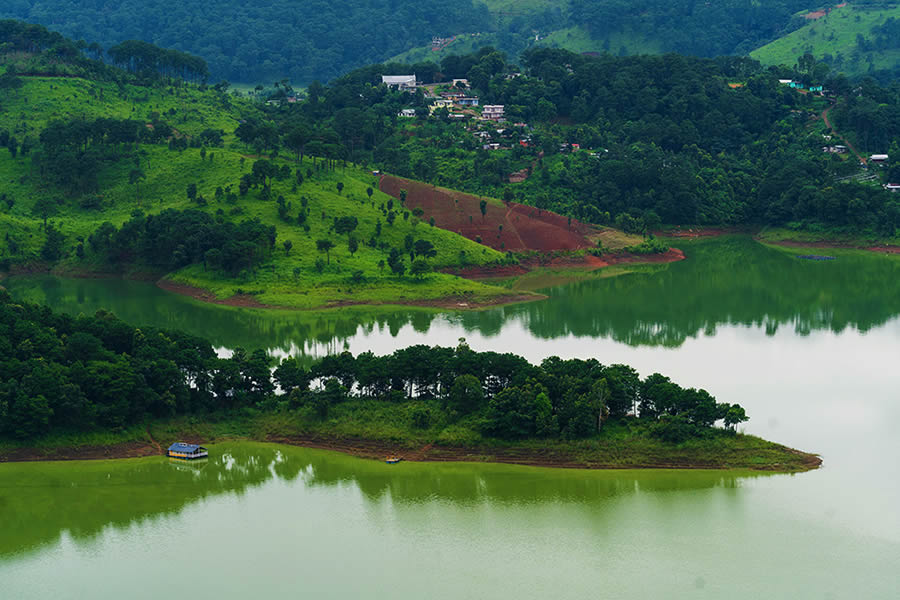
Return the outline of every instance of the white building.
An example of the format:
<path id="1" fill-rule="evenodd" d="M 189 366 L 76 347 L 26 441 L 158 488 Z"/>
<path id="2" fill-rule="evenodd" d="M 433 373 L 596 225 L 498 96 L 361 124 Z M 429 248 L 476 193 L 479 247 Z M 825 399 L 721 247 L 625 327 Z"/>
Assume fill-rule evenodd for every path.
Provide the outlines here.
<path id="1" fill-rule="evenodd" d="M 870 156 L 869 160 L 874 163 L 887 163 L 889 158 L 888 154 L 874 154 Z"/>
<path id="2" fill-rule="evenodd" d="M 406 108 L 401 110 L 398 114 L 399 117 L 409 118 L 413 118 L 417 115 L 415 109 L 410 108 Z"/>
<path id="3" fill-rule="evenodd" d="M 390 87 L 395 87 L 401 90 L 406 90 L 415 89 L 417 84 L 416 74 L 410 75 L 382 75 L 382 83 Z"/>
<path id="4" fill-rule="evenodd" d="M 505 105 L 484 105 L 482 112 L 482 117 L 493 120 L 498 120 L 504 117 L 505 109 Z"/>

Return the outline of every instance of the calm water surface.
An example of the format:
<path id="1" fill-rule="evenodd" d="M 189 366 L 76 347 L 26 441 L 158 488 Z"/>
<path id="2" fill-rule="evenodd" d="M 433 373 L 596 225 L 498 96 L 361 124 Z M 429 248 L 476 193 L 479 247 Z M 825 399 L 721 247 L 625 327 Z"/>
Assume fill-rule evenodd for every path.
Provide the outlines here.
<path id="1" fill-rule="evenodd" d="M 751 416 L 746 431 L 824 456 L 824 468 L 800 475 L 655 471 L 583 472 L 486 465 L 381 464 L 324 452 L 250 444 L 216 447 L 208 465 L 175 466 L 159 458 L 112 462 L 0 465 L 0 598 L 159 597 L 176 591 L 204 597 L 289 596 L 422 598 L 584 598 L 900 598 L 900 435 L 900 259 L 836 251 L 837 261 L 813 262 L 736 237 L 706 242 L 683 245 L 689 260 L 553 289 L 547 301 L 475 313 L 437 314 L 419 311 L 278 314 L 204 306 L 139 283 L 22 278 L 4 282 L 15 295 L 75 313 L 107 308 L 136 325 L 183 328 L 210 338 L 224 352 L 236 346 L 311 357 L 338 350 L 387 352 L 412 343 L 452 345 L 462 336 L 475 348 L 517 352 L 537 362 L 550 354 L 632 364 L 644 375 L 660 370 L 683 385 L 705 387 L 722 401 L 741 402 Z"/>

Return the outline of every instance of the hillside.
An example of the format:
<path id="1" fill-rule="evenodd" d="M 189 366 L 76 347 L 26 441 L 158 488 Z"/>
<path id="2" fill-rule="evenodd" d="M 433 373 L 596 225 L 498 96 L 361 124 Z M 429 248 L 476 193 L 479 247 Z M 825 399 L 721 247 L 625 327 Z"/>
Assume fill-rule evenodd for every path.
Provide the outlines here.
<path id="1" fill-rule="evenodd" d="M 127 0 L 112 4 L 96 0 L 73 3 L 63 0 L 11 0 L 0 5 L 0 18 L 13 18 L 39 23 L 73 38 L 99 42 L 103 49 L 132 38 L 198 55 L 208 63 L 212 79 L 257 84 L 288 79 L 303 86 L 314 80 L 330 80 L 355 67 L 379 61 L 436 61 L 451 53 L 460 55 L 490 44 L 514 56 L 534 45 L 565 48 L 578 52 L 608 52 L 619 55 L 652 52 L 675 52 L 705 57 L 745 53 L 805 23 L 794 14 L 808 8 L 808 0 L 774 0 L 764 3 L 748 3 L 742 0 L 699 3 L 690 0 L 466 0 L 457 3 L 449 0 L 399 0 L 389 3 L 350 1 L 337 6 L 323 0 L 277 0 L 249 5 L 233 0 L 211 4 L 187 0 L 174 7 L 162 0 Z M 439 42 L 432 51 L 434 37 L 451 43 Z"/>
<path id="2" fill-rule="evenodd" d="M 5 239 L 0 242 L 0 258 L 8 265 L 50 261 L 62 272 L 106 271 L 168 272 L 167 281 L 211 290 L 219 300 L 236 297 L 244 303 L 306 308 L 349 302 L 432 301 L 449 296 L 488 298 L 501 293 L 498 289 L 437 273 L 397 277 L 386 264 L 391 249 L 400 248 L 398 263 L 403 263 L 409 240 L 423 242 L 428 270 L 489 263 L 504 259 L 501 253 L 421 222 L 377 189 L 377 181 L 368 171 L 332 160 L 269 158 L 278 171 L 268 182 L 238 193 L 240 178 L 251 175 L 258 158 L 231 134 L 240 121 L 257 113 L 256 106 L 216 91 L 184 87 L 150 88 L 73 78 L 22 77 L 20 89 L 0 92 L 0 132 L 19 139 L 15 152 L 3 150 L 0 160 L 0 225 Z M 153 244 L 142 214 L 157 214 L 170 209 L 209 214 L 209 228 L 258 220 L 274 237 L 258 261 L 230 271 L 226 264 L 216 269 L 205 260 L 184 265 L 148 253 L 125 260 L 115 253 L 141 252 L 141 246 L 124 237 L 124 223 L 140 231 L 142 243 Z M 60 123 L 94 125 L 126 118 L 150 132 L 173 128 L 169 142 L 144 137 L 138 144 L 123 149 L 93 141 L 99 155 L 84 154 L 74 173 L 63 172 L 50 159 L 46 131 L 57 131 Z M 106 222 L 123 233 L 107 233 L 106 244 L 96 243 L 98 229 Z M 209 130 L 223 132 L 221 143 L 199 144 Z M 50 231 L 63 234 L 59 247 L 47 250 Z M 336 233 L 336 221 L 344 217 L 352 233 Z M 318 251 L 317 240 L 327 239 L 336 246 L 328 251 Z M 193 248 L 183 248 L 175 243 L 174 253 L 190 256 Z M 351 237 L 358 242 L 352 254 L 348 249 Z"/>
<path id="3" fill-rule="evenodd" d="M 0 4 L 0 18 L 18 19 L 46 26 L 71 38 L 98 42 L 104 49 L 126 40 L 137 39 L 199 55 L 208 62 L 213 79 L 259 83 L 290 78 L 296 85 L 333 78 L 350 69 L 397 54 L 409 48 L 428 43 L 433 36 L 480 30 L 490 19 L 486 9 L 470 0 L 398 0 L 389 3 L 348 0 L 338 4 L 324 0 L 274 0 L 263 3 L 247 3 L 236 0 L 225 0 L 214 3 L 186 0 L 174 4 L 166 0 L 128 0 L 112 3 L 101 0 L 85 0 L 74 3 L 67 0 L 7 0 Z"/>
<path id="4" fill-rule="evenodd" d="M 880 3 L 852 3 L 825 11 L 807 13 L 808 20 L 805 26 L 751 52 L 750 56 L 767 65 L 794 65 L 799 57 L 807 53 L 829 65 L 833 70 L 843 72 L 849 76 L 882 72 L 895 72 L 900 66 L 900 22 L 900 4 L 890 2 Z"/>

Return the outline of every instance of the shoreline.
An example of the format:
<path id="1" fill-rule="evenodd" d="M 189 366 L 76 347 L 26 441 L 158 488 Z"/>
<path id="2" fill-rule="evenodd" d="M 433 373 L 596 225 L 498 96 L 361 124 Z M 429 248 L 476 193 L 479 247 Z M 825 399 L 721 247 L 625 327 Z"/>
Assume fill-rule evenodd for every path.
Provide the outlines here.
<path id="1" fill-rule="evenodd" d="M 370 302 L 359 300 L 344 300 L 309 308 L 273 305 L 260 302 L 251 294 L 236 294 L 227 298 L 219 298 L 212 292 L 204 288 L 167 279 L 166 275 L 150 270 L 136 270 L 119 272 L 93 270 L 81 268 L 59 269 L 40 261 L 17 266 L 8 273 L 0 273 L 0 282 L 7 276 L 48 274 L 59 277 L 79 279 L 121 279 L 135 281 L 151 282 L 160 289 L 205 303 L 231 307 L 273 310 L 311 312 L 351 307 L 411 307 L 450 310 L 479 310 L 498 306 L 545 300 L 547 295 L 529 291 L 506 292 L 478 299 L 467 296 L 453 295 L 421 300 L 400 300 L 381 302 Z M 474 267 L 459 269 L 447 269 L 442 272 L 476 281 L 490 279 L 519 277 L 540 269 L 587 269 L 592 272 L 611 266 L 626 264 L 645 264 L 677 262 L 686 258 L 685 254 L 677 248 L 670 248 L 666 253 L 642 255 L 628 253 L 613 253 L 599 257 L 587 254 L 581 257 L 558 256 L 547 258 L 536 256 L 525 257 L 519 265 L 504 265 L 493 267 Z"/>
<path id="2" fill-rule="evenodd" d="M 419 446 L 402 448 L 398 443 L 349 437 L 333 437 L 314 434 L 297 434 L 289 435 L 269 434 L 259 437 L 225 437 L 204 441 L 194 435 L 186 434 L 179 438 L 188 442 L 213 444 L 231 441 L 249 441 L 271 443 L 339 452 L 363 459 L 383 460 L 385 456 L 396 455 L 409 462 L 472 462 L 506 464 L 552 468 L 603 470 L 637 469 L 704 470 L 746 469 L 755 471 L 793 473 L 815 470 L 823 464 L 819 456 L 770 442 L 771 448 L 795 459 L 789 463 L 775 462 L 764 464 L 741 462 L 716 464 L 690 459 L 683 448 L 671 448 L 668 458 L 630 462 L 623 460 L 620 452 L 607 455 L 589 455 L 586 447 L 591 441 L 569 444 L 549 444 L 543 448 L 528 445 L 482 446 L 469 447 L 436 445 L 431 443 Z M 149 437 L 144 440 L 125 441 L 107 445 L 61 446 L 44 448 L 23 446 L 0 452 L 0 463 L 88 460 L 106 460 L 166 456 L 157 442 Z M 754 449 L 748 448 L 748 458 Z"/>

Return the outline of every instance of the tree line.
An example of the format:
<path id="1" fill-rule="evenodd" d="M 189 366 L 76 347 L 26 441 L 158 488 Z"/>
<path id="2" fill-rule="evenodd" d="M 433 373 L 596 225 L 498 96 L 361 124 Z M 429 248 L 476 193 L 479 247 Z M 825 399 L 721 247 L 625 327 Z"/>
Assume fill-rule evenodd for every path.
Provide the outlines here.
<path id="1" fill-rule="evenodd" d="M 194 209 L 181 211 L 167 209 L 157 214 L 144 214 L 138 210 L 117 229 L 110 221 L 104 223 L 87 238 L 91 249 L 113 263 L 139 263 L 170 271 L 192 264 L 202 264 L 235 276 L 244 270 L 252 270 L 270 257 L 276 242 L 276 227 L 263 224 L 258 219 L 244 220 L 239 223 L 218 219 L 208 213 Z"/>
<path id="2" fill-rule="evenodd" d="M 654 435 L 674 443 L 705 434 L 720 420 L 729 430 L 747 419 L 740 405 L 719 403 L 704 390 L 684 389 L 658 373 L 643 379 L 626 365 L 603 365 L 595 360 L 548 358 L 535 366 L 516 354 L 472 351 L 462 339 L 456 348 L 417 346 L 400 349 L 387 356 L 342 354 L 325 357 L 307 367 L 291 357 L 276 365 L 262 349 L 249 352 L 237 348 L 229 358 L 218 358 L 208 341 L 175 331 L 131 327 L 103 310 L 93 316 L 56 314 L 49 307 L 15 301 L 3 290 L 0 299 L 0 434 L 25 439 L 51 432 L 117 428 L 139 423 L 146 419 L 188 414 L 213 415 L 239 409 L 296 411 L 326 419 L 332 406 L 360 398 L 385 402 L 407 415 L 411 427 L 427 428 L 434 418 L 467 424 L 490 436 L 509 440 L 535 437 L 572 439 L 595 436 L 609 419 L 637 418 L 646 423 Z"/>

